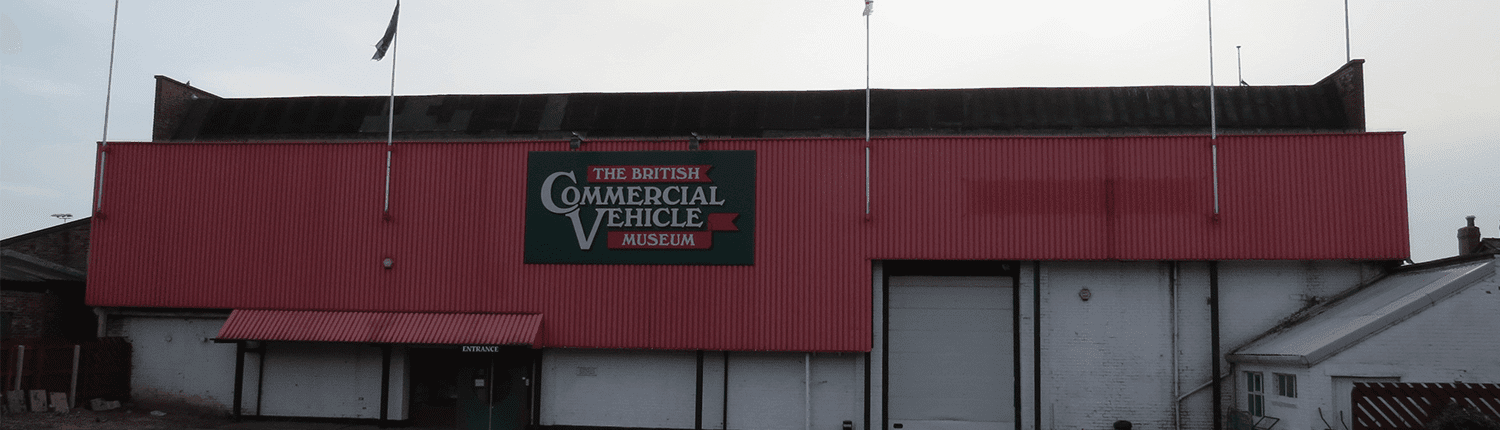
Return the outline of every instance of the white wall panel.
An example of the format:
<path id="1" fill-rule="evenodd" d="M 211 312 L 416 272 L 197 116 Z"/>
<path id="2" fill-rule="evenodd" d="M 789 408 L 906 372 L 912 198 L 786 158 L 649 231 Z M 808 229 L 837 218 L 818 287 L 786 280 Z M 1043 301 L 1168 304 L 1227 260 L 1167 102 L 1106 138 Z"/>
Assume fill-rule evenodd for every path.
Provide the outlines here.
<path id="1" fill-rule="evenodd" d="M 265 365 L 261 415 L 270 416 L 379 419 L 382 353 L 381 348 L 365 344 L 270 342 L 265 345 Z M 391 419 L 404 419 L 406 386 L 404 350 L 396 347 L 392 352 L 390 398 Z M 248 380 L 247 385 L 255 384 L 254 380 Z"/>
<path id="2" fill-rule="evenodd" d="M 863 429 L 864 385 L 863 354 L 813 353 L 810 368 L 804 362 L 808 354 L 793 352 L 729 352 L 727 362 L 723 351 L 704 352 L 702 426 L 707 429 L 722 429 L 727 419 L 729 429 L 801 429 L 810 424 L 815 429 L 839 429 L 845 420 L 853 422 L 856 429 Z M 542 425 L 559 425 L 664 428 L 691 428 L 695 425 L 697 353 L 693 351 L 590 350 L 549 349 L 544 351 L 542 385 Z M 727 364 L 728 390 L 724 388 Z M 724 407 L 728 398 L 727 416 Z"/>
<path id="3" fill-rule="evenodd" d="M 742 430 L 785 429 L 802 429 L 805 425 L 806 409 L 804 381 L 804 353 L 749 352 L 732 352 L 730 356 L 729 377 L 729 401 L 728 424 L 730 429 Z"/>
<path id="4" fill-rule="evenodd" d="M 199 407 L 217 411 L 228 412 L 232 409 L 235 354 L 236 345 L 228 343 L 214 343 L 207 340 L 215 337 L 225 318 L 166 318 L 131 316 L 118 318 L 120 332 L 116 334 L 128 337 L 132 345 L 132 367 L 131 377 L 132 397 L 139 402 L 150 403 L 157 402 Z"/>
<path id="5" fill-rule="evenodd" d="M 863 354 L 844 353 L 814 354 L 812 356 L 811 389 L 812 397 L 811 401 L 812 409 L 811 425 L 814 430 L 833 430 L 841 428 L 843 421 L 851 421 L 855 430 L 865 429 L 862 417 L 864 405 L 864 369 L 862 364 Z"/>
<path id="6" fill-rule="evenodd" d="M 593 350 L 546 349 L 543 358 L 541 425 L 552 425 L 667 428 L 694 428 L 696 402 L 696 353 L 691 351 Z"/>

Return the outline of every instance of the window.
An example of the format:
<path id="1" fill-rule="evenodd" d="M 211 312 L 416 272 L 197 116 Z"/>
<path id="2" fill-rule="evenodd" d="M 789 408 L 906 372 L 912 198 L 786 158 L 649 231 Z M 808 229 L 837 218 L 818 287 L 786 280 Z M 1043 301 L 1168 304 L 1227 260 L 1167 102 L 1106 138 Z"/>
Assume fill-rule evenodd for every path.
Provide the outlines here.
<path id="1" fill-rule="evenodd" d="M 1264 403 L 1263 374 L 1260 372 L 1250 372 L 1245 372 L 1246 379 L 1247 403 L 1247 412 L 1251 415 L 1256 417 L 1265 416 Z"/>
<path id="2" fill-rule="evenodd" d="M 1278 396 L 1293 398 L 1297 397 L 1296 388 L 1296 375 L 1276 373 L 1274 375 L 1277 392 Z"/>

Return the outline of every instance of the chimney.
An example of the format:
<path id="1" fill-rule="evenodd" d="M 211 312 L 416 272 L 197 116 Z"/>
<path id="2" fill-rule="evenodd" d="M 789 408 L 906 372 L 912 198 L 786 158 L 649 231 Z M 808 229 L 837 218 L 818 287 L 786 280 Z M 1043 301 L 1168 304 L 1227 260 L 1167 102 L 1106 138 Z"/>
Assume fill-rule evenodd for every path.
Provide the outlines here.
<path id="1" fill-rule="evenodd" d="M 1480 230 L 1475 224 L 1475 216 L 1471 215 L 1466 217 L 1468 225 L 1459 229 L 1457 235 L 1459 243 L 1459 256 L 1472 254 L 1479 246 L 1481 239 L 1481 234 Z"/>

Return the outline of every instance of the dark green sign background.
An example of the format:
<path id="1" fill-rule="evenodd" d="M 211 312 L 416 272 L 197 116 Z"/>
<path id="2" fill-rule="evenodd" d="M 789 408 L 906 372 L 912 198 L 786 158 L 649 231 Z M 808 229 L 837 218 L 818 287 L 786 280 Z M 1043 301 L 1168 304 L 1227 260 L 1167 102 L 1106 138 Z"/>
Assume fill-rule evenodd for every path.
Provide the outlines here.
<path id="1" fill-rule="evenodd" d="M 526 199 L 525 263 L 564 264 L 754 265 L 754 247 L 756 158 L 754 151 L 662 151 L 610 152 L 564 151 L 528 153 Z M 612 231 L 623 240 L 645 241 L 650 236 L 652 246 L 641 246 L 634 250 L 610 241 Z M 693 235 L 701 249 L 665 245 L 668 237 L 680 239 Z M 643 221 L 651 226 L 633 225 L 622 213 L 648 213 L 656 216 Z M 590 166 L 609 166 L 622 175 L 609 175 L 590 170 Z M 730 228 L 725 228 L 728 214 L 737 214 Z M 708 198 L 689 198 L 700 192 Z M 620 222 L 617 227 L 609 227 L 611 220 Z M 646 193 L 656 194 L 656 199 L 645 198 Z M 600 198 L 615 191 L 615 198 Z M 588 249 L 582 249 L 580 241 L 587 241 Z M 550 205 L 542 196 L 549 191 Z M 695 220 L 703 225 L 695 226 L 688 220 Z M 711 167 L 693 171 L 694 166 Z"/>

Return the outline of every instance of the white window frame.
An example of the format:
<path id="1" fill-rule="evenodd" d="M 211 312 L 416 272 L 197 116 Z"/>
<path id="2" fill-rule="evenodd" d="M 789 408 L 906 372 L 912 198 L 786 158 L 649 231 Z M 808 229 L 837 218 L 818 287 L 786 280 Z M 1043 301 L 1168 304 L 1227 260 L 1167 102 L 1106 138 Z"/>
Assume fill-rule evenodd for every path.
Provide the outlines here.
<path id="1" fill-rule="evenodd" d="M 1252 417 L 1261 417 L 1265 416 L 1264 402 L 1264 376 L 1263 372 L 1251 371 L 1245 371 L 1247 399 L 1246 410 Z"/>
<path id="2" fill-rule="evenodd" d="M 1275 381 L 1278 396 L 1292 398 L 1297 398 L 1296 374 L 1273 373 Z"/>

